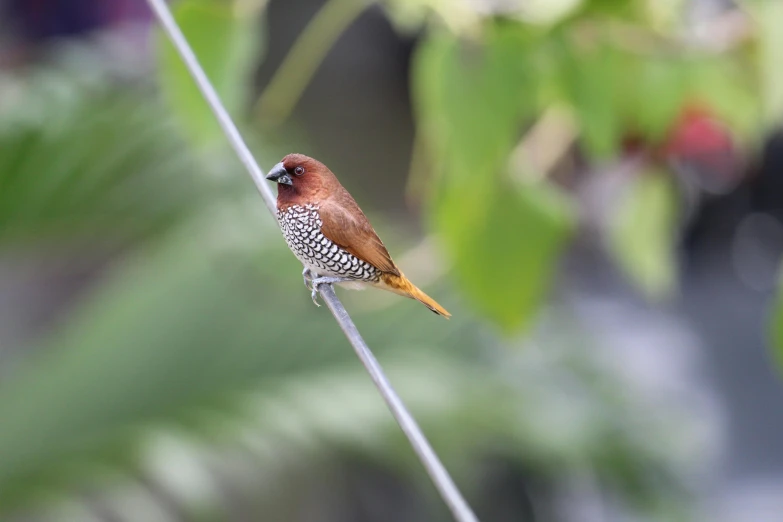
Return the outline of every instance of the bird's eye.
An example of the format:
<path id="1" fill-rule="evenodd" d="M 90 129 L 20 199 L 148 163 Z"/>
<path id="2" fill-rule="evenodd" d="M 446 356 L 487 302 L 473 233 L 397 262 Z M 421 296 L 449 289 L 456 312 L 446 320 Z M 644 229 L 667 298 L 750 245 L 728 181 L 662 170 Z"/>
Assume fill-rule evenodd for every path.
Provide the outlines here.
<path id="1" fill-rule="evenodd" d="M 300 166 L 296 166 L 298 167 L 295 167 L 294 172 L 296 175 L 302 175 L 304 172 L 304 168 Z"/>

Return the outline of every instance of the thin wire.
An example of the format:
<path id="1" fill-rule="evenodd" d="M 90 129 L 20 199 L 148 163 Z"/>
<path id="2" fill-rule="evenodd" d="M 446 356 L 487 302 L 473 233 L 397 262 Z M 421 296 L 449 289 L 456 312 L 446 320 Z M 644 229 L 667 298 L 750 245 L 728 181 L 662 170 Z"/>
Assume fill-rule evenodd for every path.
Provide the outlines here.
<path id="1" fill-rule="evenodd" d="M 362 362 L 394 417 L 447 505 L 458 522 L 479 522 L 456 486 L 414 419 L 387 379 L 379 363 L 361 336 L 352 320 L 330 285 L 320 287 L 321 297 L 332 313 Z M 272 215 L 276 214 L 275 198 L 261 170 L 204 72 L 164 0 L 147 0 L 163 28 L 179 53 L 216 117 L 231 145 L 248 171 Z"/>
<path id="2" fill-rule="evenodd" d="M 253 155 L 245 143 L 201 66 L 164 0 L 147 0 L 168 36 L 174 45 L 218 121 L 232 147 L 247 170 L 273 216 L 276 216 L 276 199 Z"/>

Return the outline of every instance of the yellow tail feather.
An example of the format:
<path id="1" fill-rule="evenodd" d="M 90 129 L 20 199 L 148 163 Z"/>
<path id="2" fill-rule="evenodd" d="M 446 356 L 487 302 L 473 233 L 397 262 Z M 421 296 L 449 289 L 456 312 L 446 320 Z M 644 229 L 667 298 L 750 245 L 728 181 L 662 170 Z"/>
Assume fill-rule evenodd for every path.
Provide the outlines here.
<path id="1" fill-rule="evenodd" d="M 451 314 L 434 300 L 418 288 L 405 277 L 401 272 L 399 276 L 392 274 L 386 273 L 382 275 L 378 286 L 384 289 L 419 301 L 436 314 L 450 319 Z"/>

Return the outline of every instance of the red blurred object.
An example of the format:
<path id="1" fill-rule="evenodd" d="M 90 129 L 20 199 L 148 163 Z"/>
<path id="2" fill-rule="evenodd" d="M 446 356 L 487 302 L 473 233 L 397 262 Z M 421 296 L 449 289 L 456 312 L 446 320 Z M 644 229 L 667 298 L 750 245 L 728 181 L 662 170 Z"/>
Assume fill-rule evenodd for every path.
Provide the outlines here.
<path id="1" fill-rule="evenodd" d="M 734 137 L 729 129 L 710 109 L 707 105 L 700 103 L 690 103 L 685 105 L 663 144 L 659 150 L 664 160 L 672 163 L 678 173 L 697 183 L 701 188 L 709 192 L 725 192 L 731 189 L 740 181 L 743 171 L 741 158 Z"/>
<path id="2" fill-rule="evenodd" d="M 709 109 L 701 105 L 687 105 L 683 109 L 663 148 L 663 152 L 668 156 L 699 157 L 716 153 L 721 153 L 734 149 L 734 141 L 727 127 L 715 117 Z"/>

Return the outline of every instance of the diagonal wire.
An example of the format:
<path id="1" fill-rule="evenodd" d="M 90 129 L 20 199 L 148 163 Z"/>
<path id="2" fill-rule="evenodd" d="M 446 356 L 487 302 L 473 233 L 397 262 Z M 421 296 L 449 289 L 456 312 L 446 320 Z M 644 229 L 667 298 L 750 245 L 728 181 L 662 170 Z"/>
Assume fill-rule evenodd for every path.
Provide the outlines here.
<path id="1" fill-rule="evenodd" d="M 447 505 L 458 522 L 479 522 L 456 486 L 414 419 L 389 382 L 377 360 L 367 345 L 344 307 L 337 297 L 331 285 L 319 286 L 322 298 L 332 313 L 362 362 L 394 417 Z M 261 170 L 220 100 L 176 22 L 164 0 L 147 0 L 164 30 L 176 48 L 200 90 L 211 108 L 230 143 L 249 173 L 272 215 L 276 214 L 275 198 Z"/>

